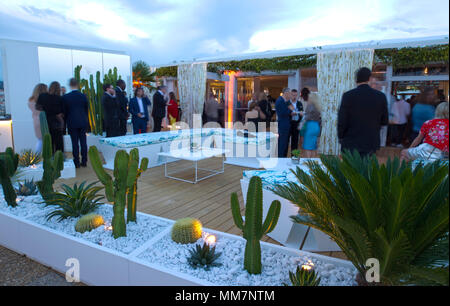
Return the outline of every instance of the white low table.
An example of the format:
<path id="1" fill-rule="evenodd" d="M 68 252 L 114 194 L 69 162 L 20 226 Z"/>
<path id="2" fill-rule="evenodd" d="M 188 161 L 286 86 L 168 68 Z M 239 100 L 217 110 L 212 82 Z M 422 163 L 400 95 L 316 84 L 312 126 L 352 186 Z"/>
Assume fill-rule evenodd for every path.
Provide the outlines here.
<path id="1" fill-rule="evenodd" d="M 313 161 L 318 163 L 321 164 L 320 158 L 307 158 L 309 159 L 304 158 L 300 159 L 300 160 L 299 164 L 294 164 L 291 159 L 292 158 L 258 158 L 259 163 L 260 167 L 265 169 L 268 170 L 282 170 L 280 171 L 292 169 L 295 170 L 298 166 L 302 169 L 307 169 L 306 162 L 307 161 Z"/>
<path id="2" fill-rule="evenodd" d="M 200 181 L 213 176 L 220 174 L 224 172 L 224 154 L 228 152 L 228 150 L 221 149 L 217 148 L 201 148 L 196 151 L 192 152 L 188 149 L 181 149 L 158 153 L 157 155 L 165 158 L 164 164 L 165 170 L 165 177 L 186 182 L 195 184 Z M 177 170 L 171 173 L 168 172 L 167 165 L 171 160 L 183 160 L 190 161 L 194 163 L 195 175 L 195 180 L 188 180 L 177 177 L 172 176 L 172 175 L 180 172 L 190 168 L 184 168 L 180 170 Z M 203 168 L 198 168 L 198 162 L 207 159 L 214 157 L 215 156 L 222 156 L 222 165 L 220 170 L 216 170 Z M 204 177 L 198 178 L 198 170 L 202 170 L 212 173 Z"/>

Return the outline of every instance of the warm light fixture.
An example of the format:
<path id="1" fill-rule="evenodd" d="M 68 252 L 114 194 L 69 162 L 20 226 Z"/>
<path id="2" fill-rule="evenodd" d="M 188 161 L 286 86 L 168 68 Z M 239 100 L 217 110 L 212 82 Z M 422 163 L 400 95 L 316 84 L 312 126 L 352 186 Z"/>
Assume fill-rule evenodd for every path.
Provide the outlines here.
<path id="1" fill-rule="evenodd" d="M 206 243 L 210 245 L 214 245 L 216 243 L 217 239 L 215 235 L 210 234 L 206 234 L 205 238 L 204 239 Z"/>
<path id="2" fill-rule="evenodd" d="M 424 72 L 425 75 L 429 74 L 428 73 L 428 67 L 425 67 Z"/>

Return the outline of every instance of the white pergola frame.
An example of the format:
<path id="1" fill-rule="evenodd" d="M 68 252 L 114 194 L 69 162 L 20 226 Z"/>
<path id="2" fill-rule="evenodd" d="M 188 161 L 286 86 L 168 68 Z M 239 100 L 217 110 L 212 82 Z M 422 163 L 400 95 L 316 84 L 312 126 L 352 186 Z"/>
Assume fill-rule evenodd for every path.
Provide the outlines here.
<path id="1" fill-rule="evenodd" d="M 441 35 L 439 36 L 424 37 L 403 39 L 393 39 L 361 42 L 311 47 L 280 50 L 272 50 L 260 52 L 235 54 L 216 57 L 195 58 L 191 60 L 180 60 L 165 64 L 160 64 L 152 65 L 153 68 L 158 68 L 162 67 L 175 66 L 182 64 L 187 64 L 207 62 L 208 63 L 234 61 L 246 60 L 250 59 L 271 58 L 288 56 L 307 55 L 313 55 L 322 52 L 330 52 L 340 50 L 365 49 L 365 48 L 376 49 L 389 49 L 409 47 L 422 47 L 436 45 L 449 44 L 449 35 Z"/>

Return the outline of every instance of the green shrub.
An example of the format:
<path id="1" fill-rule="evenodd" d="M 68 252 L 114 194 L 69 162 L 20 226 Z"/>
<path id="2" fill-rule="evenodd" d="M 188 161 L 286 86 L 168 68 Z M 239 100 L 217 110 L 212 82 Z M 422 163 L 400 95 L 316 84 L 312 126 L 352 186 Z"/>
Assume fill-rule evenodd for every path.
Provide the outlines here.
<path id="1" fill-rule="evenodd" d="M 18 182 L 18 188 L 16 189 L 16 193 L 20 196 L 29 196 L 38 194 L 38 190 L 37 185 L 34 181 L 33 179 L 31 180 L 24 180 L 24 183 Z"/>
<path id="2" fill-rule="evenodd" d="M 205 241 L 202 247 L 197 243 L 194 248 L 190 251 L 190 256 L 188 260 L 189 265 L 194 268 L 202 268 L 206 270 L 210 270 L 210 267 L 214 267 L 221 266 L 221 263 L 214 262 L 221 256 L 221 253 L 215 253 L 215 247 L 210 247 Z"/>
<path id="3" fill-rule="evenodd" d="M 375 156 L 362 159 L 357 153 L 351 154 L 347 152 L 341 158 L 333 156 L 322 156 L 321 160 L 326 169 L 313 162 L 308 163 L 310 175 L 298 168 L 294 172 L 298 180 L 276 188 L 275 192 L 299 207 L 299 215 L 293 217 L 294 221 L 322 231 L 333 239 L 360 272 L 360 279 L 364 277 L 367 270 L 366 261 L 370 258 L 378 258 L 380 265 L 380 282 L 385 285 L 410 284 L 448 284 L 449 275 L 448 264 L 449 192 L 448 167 L 434 163 L 412 169 L 410 164 L 400 162 L 397 158 L 390 160 L 384 165 L 380 165 Z"/>
<path id="4" fill-rule="evenodd" d="M 298 265 L 295 273 L 291 272 L 289 272 L 289 278 L 291 282 L 291 286 L 319 286 L 321 280 L 318 276 L 314 269 L 310 268 L 311 269 L 300 268 Z M 289 286 L 288 284 L 284 284 L 285 286 Z"/>
<path id="5" fill-rule="evenodd" d="M 100 202 L 104 197 L 97 194 L 104 187 L 94 186 L 96 182 L 86 185 L 86 182 L 82 182 L 79 186 L 75 183 L 73 187 L 64 184 L 62 185 L 63 193 L 55 193 L 46 201 L 47 205 L 45 206 L 52 206 L 56 208 L 46 216 L 48 220 L 58 216 L 58 221 L 71 217 L 78 217 L 93 212 L 98 206 L 104 204 Z"/>
<path id="6" fill-rule="evenodd" d="M 40 162 L 41 160 L 41 156 L 40 154 L 33 151 L 34 150 L 29 149 L 29 150 L 23 150 L 19 157 L 19 165 L 22 167 L 28 167 L 32 165 L 34 165 Z"/>

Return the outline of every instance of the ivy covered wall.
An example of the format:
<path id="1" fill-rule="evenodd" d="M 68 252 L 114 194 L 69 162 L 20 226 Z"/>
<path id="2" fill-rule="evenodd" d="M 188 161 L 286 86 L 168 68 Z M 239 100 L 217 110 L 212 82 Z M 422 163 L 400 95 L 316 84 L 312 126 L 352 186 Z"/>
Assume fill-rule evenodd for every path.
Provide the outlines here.
<path id="1" fill-rule="evenodd" d="M 375 50 L 374 63 L 383 63 L 391 65 L 396 68 L 422 66 L 434 62 L 449 63 L 449 44 L 444 45 L 440 45 L 424 47 L 409 47 L 398 49 L 379 49 Z M 315 67 L 317 62 L 317 56 L 315 55 L 304 55 L 269 58 L 222 62 L 208 63 L 207 70 L 210 72 L 221 73 L 226 70 L 254 72 L 258 73 L 265 70 L 274 71 L 295 70 L 300 68 Z M 164 76 L 169 77 L 177 77 L 177 66 L 170 66 L 156 69 L 156 75 L 160 77 Z"/>

